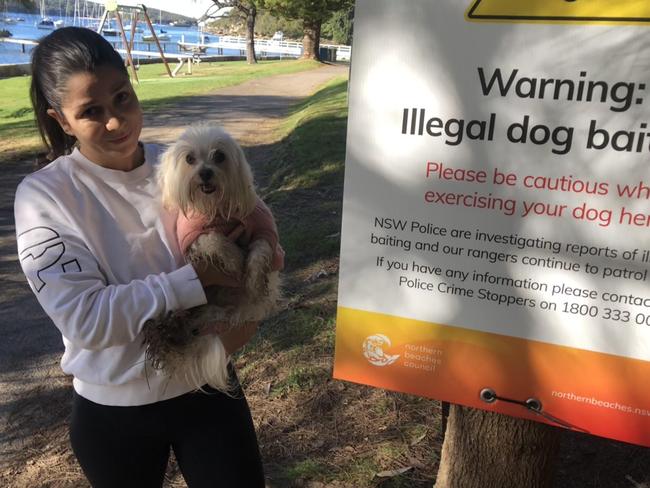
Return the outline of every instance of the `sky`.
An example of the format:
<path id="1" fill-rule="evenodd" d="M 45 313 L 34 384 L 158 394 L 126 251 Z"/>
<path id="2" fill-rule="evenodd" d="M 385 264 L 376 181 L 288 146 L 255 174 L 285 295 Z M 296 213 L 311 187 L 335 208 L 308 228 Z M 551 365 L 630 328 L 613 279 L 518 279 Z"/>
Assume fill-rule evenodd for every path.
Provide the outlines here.
<path id="1" fill-rule="evenodd" d="M 137 6 L 144 4 L 148 10 L 156 10 L 160 9 L 169 12 L 198 19 L 206 13 L 207 9 L 215 4 L 210 0 L 124 0 L 117 0 L 118 5 L 123 6 Z M 105 4 L 105 0 L 88 0 L 94 3 Z M 215 7 L 210 11 L 217 11 Z"/>

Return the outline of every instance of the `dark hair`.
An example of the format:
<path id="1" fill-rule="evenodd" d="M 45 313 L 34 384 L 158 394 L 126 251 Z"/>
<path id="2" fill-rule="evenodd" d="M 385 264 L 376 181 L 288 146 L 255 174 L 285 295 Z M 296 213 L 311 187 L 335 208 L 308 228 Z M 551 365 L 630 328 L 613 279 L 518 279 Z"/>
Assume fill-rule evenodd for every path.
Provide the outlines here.
<path id="1" fill-rule="evenodd" d="M 77 27 L 65 27 L 54 31 L 40 40 L 36 48 L 32 51 L 31 62 L 32 77 L 30 91 L 31 100 L 41 138 L 49 151 L 47 158 L 51 160 L 70 152 L 76 141 L 74 137 L 65 133 L 57 121 L 46 113 L 51 108 L 61 114 L 62 97 L 65 93 L 67 83 L 70 76 L 80 72 L 93 72 L 101 66 L 111 66 L 128 76 L 124 61 L 107 40 L 97 33 L 89 29 Z"/>

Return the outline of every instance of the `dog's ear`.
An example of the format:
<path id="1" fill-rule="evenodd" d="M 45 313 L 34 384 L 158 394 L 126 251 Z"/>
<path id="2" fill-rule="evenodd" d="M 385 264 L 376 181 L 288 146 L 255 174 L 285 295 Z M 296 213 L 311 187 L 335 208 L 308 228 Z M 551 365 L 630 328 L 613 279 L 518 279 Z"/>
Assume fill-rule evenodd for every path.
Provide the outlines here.
<path id="1" fill-rule="evenodd" d="M 254 188 L 254 182 L 252 172 L 249 164 L 241 147 L 235 141 L 233 155 L 235 158 L 235 170 L 238 174 L 238 178 L 231 182 L 233 186 L 233 193 L 239 197 L 236 199 L 237 211 L 242 217 L 248 216 L 254 209 L 256 204 L 256 194 Z"/>
<path id="2" fill-rule="evenodd" d="M 163 205 L 166 208 L 178 207 L 178 185 L 173 184 L 174 179 L 173 176 L 176 169 L 176 162 L 177 152 L 174 144 L 166 149 L 164 153 L 160 157 L 160 161 L 157 173 L 157 179 L 158 185 L 161 190 L 161 197 Z"/>

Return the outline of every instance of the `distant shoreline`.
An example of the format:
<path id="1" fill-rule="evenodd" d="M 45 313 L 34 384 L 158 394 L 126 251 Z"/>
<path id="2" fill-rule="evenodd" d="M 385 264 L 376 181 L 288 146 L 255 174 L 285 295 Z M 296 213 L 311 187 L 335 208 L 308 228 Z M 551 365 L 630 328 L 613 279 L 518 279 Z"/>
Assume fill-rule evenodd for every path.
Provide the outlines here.
<path id="1" fill-rule="evenodd" d="M 31 64 L 29 63 L 4 64 L 0 64 L 0 79 L 18 76 L 27 76 L 31 75 Z M 247 56 L 236 56 L 224 55 L 222 56 L 210 56 L 201 58 L 201 62 L 217 62 L 221 61 L 225 62 L 234 61 L 245 61 Z M 287 60 L 287 57 L 275 56 L 269 56 L 261 57 L 257 55 L 258 60 L 272 61 L 279 60 Z M 148 59 L 141 59 L 139 64 L 156 64 L 164 62 L 159 58 L 152 58 Z M 178 63 L 176 59 L 171 58 L 167 60 L 169 64 L 174 66 Z"/>

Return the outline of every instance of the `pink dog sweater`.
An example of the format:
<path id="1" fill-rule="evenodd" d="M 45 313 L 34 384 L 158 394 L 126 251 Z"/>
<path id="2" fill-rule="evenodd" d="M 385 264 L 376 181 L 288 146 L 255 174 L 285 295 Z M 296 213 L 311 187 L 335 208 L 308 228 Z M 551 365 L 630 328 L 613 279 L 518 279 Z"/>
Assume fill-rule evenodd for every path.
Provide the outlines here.
<path id="1" fill-rule="evenodd" d="M 227 221 L 218 216 L 214 221 L 209 222 L 206 217 L 200 214 L 194 214 L 186 216 L 179 212 L 177 223 L 177 237 L 182 253 L 185 254 L 193 242 L 201 235 L 216 232 L 227 235 L 233 231 L 242 224 L 245 229 L 236 242 L 241 246 L 245 248 L 252 242 L 259 239 L 264 239 L 269 243 L 274 252 L 271 266 L 273 271 L 278 271 L 284 269 L 284 258 L 285 254 L 279 242 L 277 227 L 271 212 L 262 200 L 258 198 L 253 212 L 243 220 L 233 219 Z"/>

